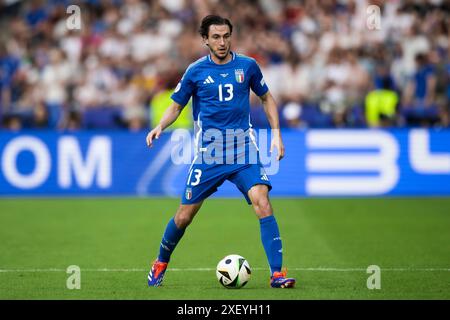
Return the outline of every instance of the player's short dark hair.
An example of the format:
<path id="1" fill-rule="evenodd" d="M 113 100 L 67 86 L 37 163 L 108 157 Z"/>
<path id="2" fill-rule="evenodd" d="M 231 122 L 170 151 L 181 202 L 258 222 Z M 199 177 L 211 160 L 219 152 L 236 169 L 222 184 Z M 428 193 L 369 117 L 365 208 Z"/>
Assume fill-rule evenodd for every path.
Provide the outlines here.
<path id="1" fill-rule="evenodd" d="M 216 15 L 208 15 L 203 18 L 199 29 L 199 32 L 202 37 L 208 37 L 209 29 L 210 25 L 228 25 L 230 30 L 230 35 L 232 32 L 233 27 L 229 19 Z"/>

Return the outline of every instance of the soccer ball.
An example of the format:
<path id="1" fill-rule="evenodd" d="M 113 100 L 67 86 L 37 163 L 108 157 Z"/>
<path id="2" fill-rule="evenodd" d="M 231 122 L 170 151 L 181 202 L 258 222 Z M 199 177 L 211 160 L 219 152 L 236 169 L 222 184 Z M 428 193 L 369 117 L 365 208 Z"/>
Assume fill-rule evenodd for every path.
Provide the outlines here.
<path id="1" fill-rule="evenodd" d="M 219 281 L 224 287 L 229 288 L 240 288 L 246 285 L 250 278 L 251 274 L 251 269 L 249 264 L 247 260 L 243 257 L 239 255 L 235 254 L 231 254 L 224 257 L 218 264 L 216 270 L 216 275 Z"/>

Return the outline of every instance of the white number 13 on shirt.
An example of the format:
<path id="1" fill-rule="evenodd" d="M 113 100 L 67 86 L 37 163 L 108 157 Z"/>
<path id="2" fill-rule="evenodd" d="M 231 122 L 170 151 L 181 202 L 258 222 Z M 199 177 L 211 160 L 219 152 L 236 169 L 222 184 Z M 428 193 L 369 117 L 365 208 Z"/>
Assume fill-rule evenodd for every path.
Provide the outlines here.
<path id="1" fill-rule="evenodd" d="M 218 88 L 219 90 L 219 101 L 230 101 L 233 97 L 233 85 L 231 84 L 227 84 L 223 85 L 226 89 L 226 92 L 224 93 L 228 94 L 228 96 L 223 97 L 222 84 L 220 84 Z"/>

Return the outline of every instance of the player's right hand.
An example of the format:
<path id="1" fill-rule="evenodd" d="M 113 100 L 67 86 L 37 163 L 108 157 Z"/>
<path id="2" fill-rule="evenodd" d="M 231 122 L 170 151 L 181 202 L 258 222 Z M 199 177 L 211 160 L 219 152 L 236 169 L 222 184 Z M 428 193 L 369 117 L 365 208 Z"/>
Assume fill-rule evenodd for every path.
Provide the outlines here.
<path id="1" fill-rule="evenodd" d="M 159 137 L 161 134 L 162 130 L 160 125 L 157 126 L 149 132 L 146 138 L 147 145 L 148 147 L 152 147 L 153 145 L 153 140 L 155 139 L 159 139 Z"/>

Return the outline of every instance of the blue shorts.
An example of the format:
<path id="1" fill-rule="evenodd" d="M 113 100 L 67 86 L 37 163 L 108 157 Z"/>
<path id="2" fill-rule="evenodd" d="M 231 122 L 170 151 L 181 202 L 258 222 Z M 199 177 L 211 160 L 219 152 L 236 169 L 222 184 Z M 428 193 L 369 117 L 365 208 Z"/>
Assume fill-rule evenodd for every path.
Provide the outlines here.
<path id="1" fill-rule="evenodd" d="M 200 164 L 194 163 L 189 170 L 181 203 L 184 204 L 194 204 L 200 202 L 208 197 L 218 190 L 218 187 L 228 180 L 235 184 L 243 194 L 248 204 L 252 204 L 247 193 L 254 185 L 261 184 L 267 185 L 270 191 L 272 187 L 267 175 L 261 163 L 255 164 L 217 164 L 213 165 L 204 163 Z"/>

